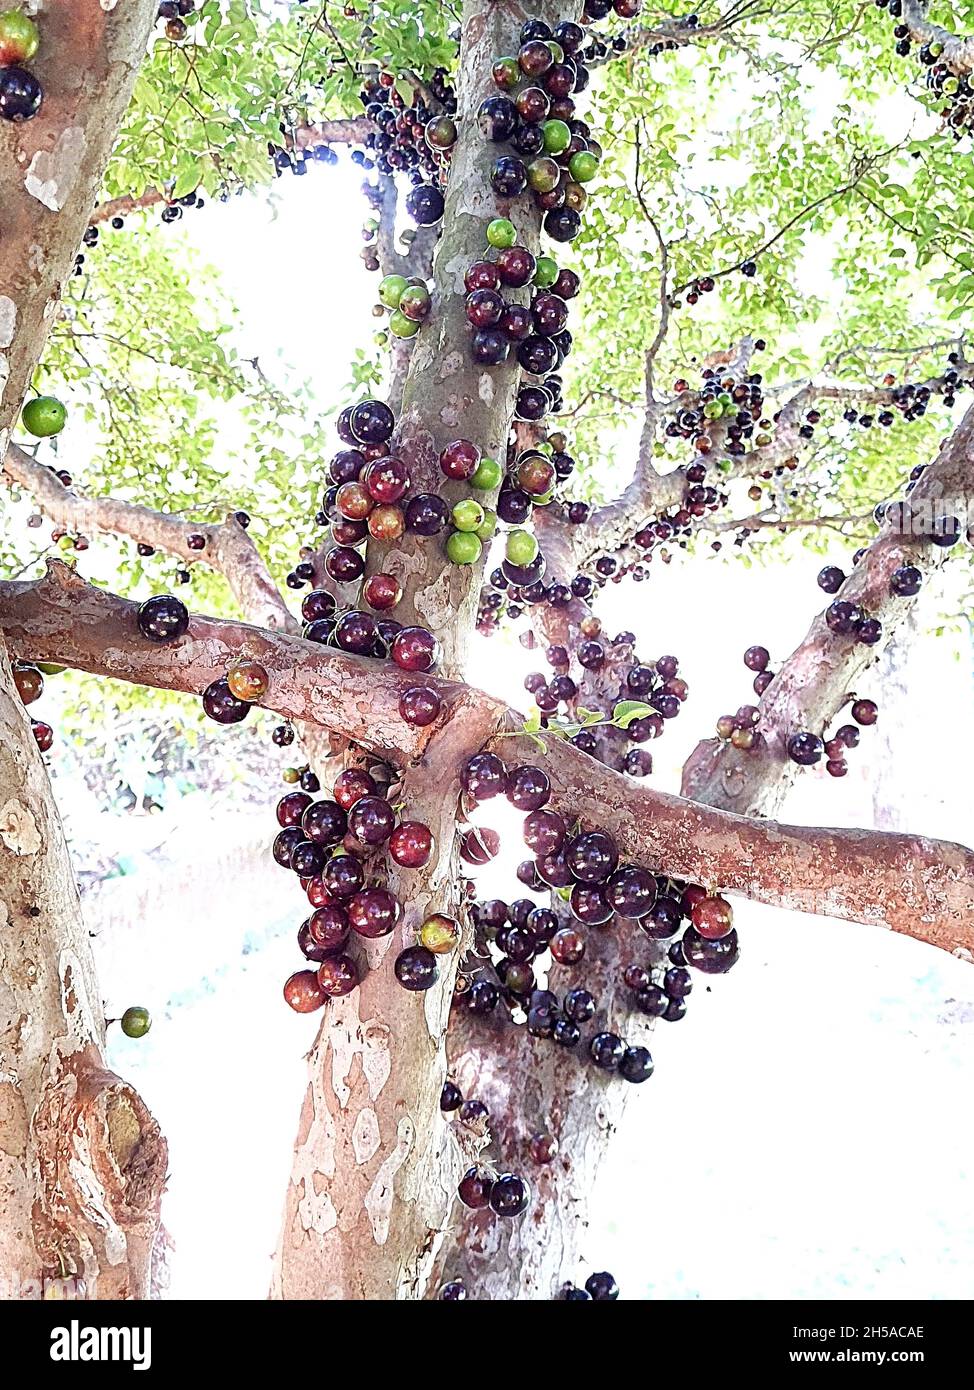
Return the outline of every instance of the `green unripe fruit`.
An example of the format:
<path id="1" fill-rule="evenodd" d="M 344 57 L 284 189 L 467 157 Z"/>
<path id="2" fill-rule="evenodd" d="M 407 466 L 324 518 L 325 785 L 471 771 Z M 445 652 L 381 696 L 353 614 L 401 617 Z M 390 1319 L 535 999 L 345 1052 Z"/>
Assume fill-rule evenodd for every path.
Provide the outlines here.
<path id="1" fill-rule="evenodd" d="M 542 256 L 537 259 L 533 283 L 541 289 L 550 288 L 558 278 L 559 268 L 557 264 L 551 257 Z"/>
<path id="2" fill-rule="evenodd" d="M 492 70 L 493 80 L 501 91 L 512 91 L 519 85 L 522 74 L 516 57 L 505 56 L 495 60 Z"/>
<path id="3" fill-rule="evenodd" d="M 539 545 L 532 533 L 518 529 L 508 533 L 505 551 L 506 557 L 512 564 L 522 567 L 526 567 L 532 564 L 538 553 Z"/>
<path id="4" fill-rule="evenodd" d="M 723 407 L 719 401 L 713 400 L 705 403 L 703 407 L 703 414 L 707 419 L 714 420 L 721 418 L 724 412 Z"/>
<path id="5" fill-rule="evenodd" d="M 11 9 L 0 13 L 0 68 L 10 66 L 21 65 L 35 56 L 39 46 L 39 32 L 37 26 L 31 18 L 18 9 Z"/>
<path id="6" fill-rule="evenodd" d="M 62 430 L 66 421 L 66 408 L 59 400 L 50 396 L 40 396 L 29 401 L 23 406 L 22 419 L 25 428 L 36 437 L 43 438 L 54 436 Z"/>
<path id="7" fill-rule="evenodd" d="M 466 499 L 459 502 L 453 507 L 451 516 L 453 524 L 459 532 L 476 532 L 484 519 L 484 509 L 474 499 Z"/>
<path id="8" fill-rule="evenodd" d="M 127 1036 L 133 1038 L 139 1038 L 145 1036 L 151 1028 L 151 1017 L 148 1010 L 141 1006 L 133 1006 L 126 1009 L 121 1018 L 121 1025 L 123 1033 Z"/>
<path id="9" fill-rule="evenodd" d="M 502 477 L 502 470 L 500 464 L 492 458 L 484 457 L 480 462 L 475 472 L 470 479 L 470 485 L 475 489 L 481 491 L 491 491 L 500 485 Z"/>
<path id="10" fill-rule="evenodd" d="M 486 239 L 489 245 L 496 249 L 506 249 L 515 245 L 517 233 L 513 224 L 508 218 L 496 218 L 489 223 L 486 230 Z"/>
<path id="11" fill-rule="evenodd" d="M 447 541 L 446 547 L 447 555 L 451 562 L 458 565 L 467 565 L 476 563 L 482 551 L 482 544 L 477 535 L 471 532 L 453 531 Z"/>
<path id="12" fill-rule="evenodd" d="M 406 317 L 400 310 L 396 310 L 391 316 L 389 322 L 390 331 L 397 337 L 405 339 L 413 336 L 419 331 L 420 323 Z"/>
<path id="13" fill-rule="evenodd" d="M 545 121 L 542 126 L 542 131 L 544 139 L 544 149 L 548 154 L 557 155 L 563 153 L 571 143 L 572 135 L 570 128 L 564 121 L 556 119 Z"/>
<path id="14" fill-rule="evenodd" d="M 399 308 L 401 298 L 408 285 L 407 279 L 403 275 L 393 274 L 383 278 L 379 285 L 378 294 L 379 299 L 384 306 L 394 310 Z"/>
<path id="15" fill-rule="evenodd" d="M 484 518 L 480 526 L 478 526 L 475 533 L 483 543 L 489 542 L 493 537 L 497 529 L 497 515 L 493 510 L 485 509 Z"/>
<path id="16" fill-rule="evenodd" d="M 66 667 L 55 663 L 43 662 L 34 662 L 38 669 L 46 676 L 53 676 L 61 673 L 65 671 Z"/>
<path id="17" fill-rule="evenodd" d="M 562 64 L 564 61 L 564 50 L 560 44 L 553 40 L 548 40 L 547 45 L 552 54 L 555 64 Z"/>
<path id="18" fill-rule="evenodd" d="M 599 166 L 599 159 L 589 151 L 577 151 L 569 161 L 569 172 L 573 180 L 579 183 L 586 183 L 595 177 Z"/>
<path id="19" fill-rule="evenodd" d="M 533 506 L 544 506 L 549 505 L 554 498 L 554 489 L 552 489 L 541 495 L 532 497 Z"/>

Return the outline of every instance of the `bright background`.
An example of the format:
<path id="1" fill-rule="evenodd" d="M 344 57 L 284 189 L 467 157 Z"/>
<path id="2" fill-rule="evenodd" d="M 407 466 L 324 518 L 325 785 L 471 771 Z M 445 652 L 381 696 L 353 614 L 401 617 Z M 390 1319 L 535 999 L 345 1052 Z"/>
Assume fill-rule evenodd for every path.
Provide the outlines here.
<path id="1" fill-rule="evenodd" d="M 591 1267 L 612 1269 L 628 1297 L 971 1297 L 974 1293 L 974 1199 L 968 1170 L 974 1146 L 974 973 L 968 964 L 880 931 L 740 904 L 736 910 L 743 951 L 739 967 L 707 988 L 698 980 L 681 1028 L 659 1027 L 653 1040 L 657 1074 L 634 1098 L 597 1191 L 584 1254 Z M 294 933 L 303 915 L 301 894 L 269 861 L 277 784 L 256 787 L 230 774 L 220 794 L 170 798 L 159 815 L 99 813 L 75 763 L 55 754 L 57 791 L 82 869 L 99 854 L 121 861 L 124 872 L 90 889 L 87 902 L 110 1017 L 137 1001 L 153 1010 L 153 1032 L 137 1043 L 112 1030 L 111 1061 L 139 1087 L 170 1140 L 171 1176 L 163 1216 L 174 1241 L 172 1294 L 184 1297 L 262 1297 L 266 1291 L 315 1020 L 293 1016 L 280 1001 L 281 982 L 295 966 Z M 246 197 L 187 217 L 172 234 L 218 265 L 243 317 L 239 345 L 273 375 L 278 357 L 312 379 L 322 404 L 339 397 L 353 347 L 370 343 L 374 279 L 360 269 L 360 177 L 348 165 L 282 181 L 274 201 Z M 687 707 L 653 749 L 656 787 L 676 791 L 682 761 L 719 715 L 750 699 L 750 679 L 740 660 L 746 645 L 762 641 L 778 662 L 799 642 L 822 599 L 813 578 L 823 561 L 794 545 L 765 567 L 705 554 L 655 568 L 648 584 L 611 586 L 599 608 L 608 632 L 631 626 L 644 659 L 674 652 L 692 689 Z M 972 843 L 970 720 L 972 668 L 969 634 L 934 637 L 918 632 L 899 682 L 909 685 L 909 698 L 873 677 L 862 692 L 880 699 L 881 723 L 865 733 L 843 782 L 804 773 L 786 817 L 811 824 L 886 824 Z M 471 679 L 523 706 L 522 676 L 537 665 L 513 639 L 477 644 Z M 921 624 L 935 625 L 941 611 L 935 599 L 920 608 Z M 582 1280 L 589 1266 L 563 1274 Z"/>

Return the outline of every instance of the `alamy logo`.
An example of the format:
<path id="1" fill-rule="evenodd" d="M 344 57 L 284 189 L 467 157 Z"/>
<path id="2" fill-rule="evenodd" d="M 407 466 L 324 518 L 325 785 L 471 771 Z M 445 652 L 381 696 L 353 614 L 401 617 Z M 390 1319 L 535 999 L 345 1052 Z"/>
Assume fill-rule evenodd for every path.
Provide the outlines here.
<path id="1" fill-rule="evenodd" d="M 77 1320 L 72 1320 L 68 1326 L 52 1328 L 50 1356 L 53 1361 L 129 1361 L 136 1371 L 148 1370 L 151 1365 L 151 1328 L 107 1327 L 81 1326 Z"/>

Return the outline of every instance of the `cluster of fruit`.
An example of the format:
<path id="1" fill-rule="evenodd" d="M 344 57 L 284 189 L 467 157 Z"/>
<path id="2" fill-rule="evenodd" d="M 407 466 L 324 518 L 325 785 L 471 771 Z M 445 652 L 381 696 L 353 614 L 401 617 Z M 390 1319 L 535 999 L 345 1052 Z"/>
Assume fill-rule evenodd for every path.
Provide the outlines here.
<path id="1" fill-rule="evenodd" d="M 32 705 L 42 695 L 44 687 L 44 675 L 39 666 L 31 663 L 15 662 L 12 668 L 15 687 L 20 698 L 25 707 Z M 54 734 L 52 726 L 44 721 L 31 717 L 31 728 L 39 750 L 43 753 L 48 751 L 53 744 Z"/>
<path id="2" fill-rule="evenodd" d="M 588 929 L 606 926 L 615 919 L 637 923 L 651 941 L 666 941 L 686 926 L 659 984 L 641 967 L 626 973 L 626 986 L 636 992 L 638 1009 L 673 1022 L 683 1016 L 691 984 L 687 964 L 709 973 L 723 973 L 737 960 L 738 951 L 730 904 L 700 886 L 659 877 L 639 865 L 620 864 L 616 843 L 606 832 L 571 826 L 565 816 L 550 807 L 550 781 L 542 768 L 525 764 L 508 770 L 496 754 L 484 751 L 469 759 L 461 775 L 465 794 L 475 805 L 501 795 L 525 815 L 522 835 L 533 856 L 517 874 L 533 893 L 555 893 L 564 905 L 561 911 L 535 905 L 531 899 L 485 901 L 471 904 L 470 917 L 493 978 L 461 978 L 457 997 L 472 1014 L 491 1014 L 501 1002 L 524 1017 L 529 1034 L 574 1049 L 582 1039 L 581 1025 L 592 1020 L 598 1006 L 593 994 L 579 987 L 568 991 L 561 1002 L 551 990 L 539 987 L 537 971 L 555 964 L 574 968 L 585 959 Z M 648 1051 L 602 1029 L 589 1039 L 588 1056 L 595 1065 L 636 1083 L 647 1079 L 654 1068 Z M 496 853 L 497 837 L 481 831 L 481 841 Z"/>
<path id="3" fill-rule="evenodd" d="M 435 846 L 431 829 L 420 821 L 400 820 L 388 797 L 394 785 L 390 768 L 374 762 L 368 767 L 346 767 L 335 779 L 331 798 L 315 799 L 311 793 L 297 790 L 285 793 L 276 806 L 279 831 L 272 847 L 275 862 L 297 875 L 313 910 L 298 930 L 298 947 L 315 968 L 298 971 L 285 982 L 284 998 L 296 1012 L 313 1012 L 332 998 L 347 994 L 359 984 L 364 966 L 348 949 L 352 934 L 364 939 L 384 938 L 395 930 L 401 914 L 401 903 L 384 883 L 384 853 L 400 868 L 420 869 L 427 864 Z M 461 938 L 461 925 L 454 917 L 432 912 L 418 927 L 415 942 L 401 950 L 394 963 L 395 978 L 408 991 L 426 991 L 439 976 L 438 957 L 456 950 Z"/>
<path id="4" fill-rule="evenodd" d="M 374 166 L 380 174 L 406 173 L 416 189 L 423 187 L 431 191 L 415 200 L 410 212 L 421 225 L 431 225 L 441 219 L 443 209 L 442 191 L 449 168 L 450 157 L 457 138 L 456 95 L 445 69 L 436 68 L 427 84 L 413 90 L 413 103 L 408 104 L 397 84 L 393 72 L 372 73 L 366 80 L 360 98 L 366 114 L 377 129 L 366 138 L 365 148 L 371 158 L 361 161 L 367 167 Z M 432 191 L 440 192 L 439 200 L 432 195 Z"/>
<path id="5" fill-rule="evenodd" d="M 43 99 L 43 91 L 40 82 L 25 66 L 36 54 L 40 45 L 40 35 L 37 25 L 21 8 L 4 10 L 0 15 L 0 119 L 18 123 L 33 118 L 39 112 Z"/>
<path id="6" fill-rule="evenodd" d="M 968 72 L 943 60 L 945 46 L 942 41 L 934 39 L 919 46 L 917 53 L 918 60 L 926 69 L 926 85 L 936 102 L 942 103 L 941 116 L 956 141 L 974 129 L 974 89 Z M 895 52 L 901 56 L 909 56 L 913 47 L 910 26 L 904 22 L 902 0 L 874 0 L 878 8 L 887 10 L 894 23 Z"/>
<path id="7" fill-rule="evenodd" d="M 557 1295 L 557 1301 L 613 1301 L 618 1299 L 620 1290 L 617 1282 L 611 1273 L 605 1271 L 594 1273 L 588 1277 L 583 1288 L 567 1281 Z M 464 1301 L 468 1297 L 465 1282 L 461 1279 L 455 1279 L 443 1284 L 438 1291 L 437 1298 L 441 1301 Z"/>
<path id="8" fill-rule="evenodd" d="M 166 38 L 175 43 L 181 42 L 186 36 L 188 28 L 184 17 L 193 13 L 196 9 L 196 0 L 160 0 L 156 19 L 164 23 L 164 31 Z"/>

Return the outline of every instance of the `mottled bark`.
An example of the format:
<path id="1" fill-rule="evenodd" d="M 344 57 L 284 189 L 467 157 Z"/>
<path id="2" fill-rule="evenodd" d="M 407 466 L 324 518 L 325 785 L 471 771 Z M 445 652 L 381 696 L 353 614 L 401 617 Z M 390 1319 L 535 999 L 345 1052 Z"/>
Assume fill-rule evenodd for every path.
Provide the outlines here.
<path id="1" fill-rule="evenodd" d="M 424 1003 L 406 997 L 392 975 L 393 946 L 408 940 L 427 909 L 456 907 L 455 803 L 459 757 L 477 747 L 477 722 L 443 734 L 444 748 L 429 746 L 426 763 L 404 779 L 404 815 L 427 820 L 437 831 L 437 852 L 424 874 L 395 884 L 405 899 L 402 924 L 382 953 L 386 958 L 353 1001 L 328 1011 L 311 1063 L 311 1081 L 298 1140 L 273 1288 L 278 1294 L 421 1296 L 437 1242 L 450 1210 L 458 1160 L 453 1136 L 438 1109 L 438 1096 L 446 1072 L 444 1037 L 457 963 L 448 957 L 441 966 L 442 979 Z M 490 371 L 471 363 L 463 304 L 465 269 L 485 253 L 485 226 L 491 218 L 512 211 L 521 242 L 537 252 L 541 214 L 526 204 L 511 210 L 492 193 L 487 179 L 494 152 L 480 134 L 474 115 L 481 101 L 493 92 L 492 58 L 511 49 L 527 10 L 518 4 L 465 0 L 457 90 L 461 133 L 453 152 L 443 228 L 435 259 L 432 315 L 413 343 L 395 445 L 410 467 L 412 492 L 439 491 L 452 503 L 469 490 L 445 481 L 437 463 L 440 450 L 457 436 L 473 440 L 485 455 L 504 460 L 519 372 L 515 359 Z M 400 579 L 404 592 L 395 617 L 431 628 L 441 642 L 440 674 L 459 678 L 475 619 L 483 565 L 456 567 L 446 560 L 442 544 L 408 535 L 393 546 L 369 545 L 368 569 L 389 571 Z M 386 1038 L 381 1089 L 364 1072 L 372 1037 Z M 572 16 L 582 7 L 545 1 L 529 10 L 551 20 Z M 321 1194 L 340 1216 L 334 1230 L 326 1203 L 306 1201 L 311 1191 Z M 374 1220 L 376 1205 L 392 1219 Z"/>
<path id="2" fill-rule="evenodd" d="M 0 1261 L 7 1297 L 37 1297 L 49 1280 L 76 1275 L 78 1291 L 89 1297 L 143 1297 L 150 1291 L 151 1260 L 166 1169 L 166 1149 L 157 1126 L 136 1093 L 105 1068 L 101 1053 L 104 1019 L 64 840 L 45 771 L 3 652 L 0 662 L 0 1187 Z M 41 49 L 31 66 L 44 87 L 44 104 L 35 119 L 0 130 L 0 203 L 4 212 L 0 247 L 0 457 L 5 457 L 11 433 L 84 230 L 145 49 L 156 1 L 88 2 L 46 7 L 40 17 Z"/>
<path id="3" fill-rule="evenodd" d="M 0 643 L 0 1297 L 37 1298 L 48 1280 L 77 1275 L 88 1298 L 146 1297 L 149 1293 L 152 1249 L 167 1166 L 166 1142 L 138 1095 L 106 1067 L 103 1057 L 105 1023 L 94 968 L 63 833 L 44 767 Z"/>

